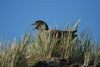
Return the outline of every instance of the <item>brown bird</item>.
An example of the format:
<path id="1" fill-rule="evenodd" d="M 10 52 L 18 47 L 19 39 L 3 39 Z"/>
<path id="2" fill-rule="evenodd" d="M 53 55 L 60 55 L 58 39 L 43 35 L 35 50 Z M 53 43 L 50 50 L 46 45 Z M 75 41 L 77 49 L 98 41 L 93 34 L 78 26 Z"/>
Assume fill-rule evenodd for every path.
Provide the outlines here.
<path id="1" fill-rule="evenodd" d="M 68 35 L 68 33 L 72 34 L 72 39 L 73 39 L 78 35 L 74 34 L 78 31 L 77 30 L 73 31 L 66 31 L 54 30 L 49 30 L 49 28 L 47 24 L 43 21 L 41 20 L 39 20 L 30 25 L 36 25 L 36 28 L 35 26 L 34 30 L 37 29 L 38 31 L 37 30 L 37 35 L 40 39 L 41 35 L 44 35 L 42 34 L 47 33 L 45 34 L 47 38 L 49 32 L 51 36 L 56 36 L 57 34 L 57 38 L 60 38 L 63 34 L 64 36 Z"/>
<path id="2" fill-rule="evenodd" d="M 34 28 L 34 30 L 37 29 L 37 37 L 36 38 L 37 38 L 37 41 L 39 41 L 40 43 L 45 42 L 51 45 L 52 42 L 55 47 L 52 49 L 53 50 L 51 54 L 52 57 L 60 57 L 60 56 L 63 56 L 61 54 L 62 53 L 62 50 L 64 51 L 63 49 L 60 48 L 60 44 L 62 44 L 63 45 L 62 41 L 63 42 L 64 39 L 67 41 L 66 39 L 68 38 L 69 35 L 69 33 L 71 34 L 72 40 L 78 35 L 75 34 L 77 32 L 77 30 L 74 31 L 60 31 L 60 30 L 49 30 L 49 28 L 48 25 L 44 22 L 45 21 L 39 20 L 30 25 L 36 25 L 36 27 Z M 54 40 L 50 42 L 50 38 L 51 40 Z M 49 50 L 50 48 L 47 48 Z M 61 36 L 63 35 L 64 37 Z M 63 38 L 61 39 L 61 38 Z M 54 43 L 53 42 L 54 42 Z M 58 45 L 59 45 L 59 46 Z M 50 47 L 50 46 L 49 47 Z M 65 50 L 66 51 L 66 50 Z"/>

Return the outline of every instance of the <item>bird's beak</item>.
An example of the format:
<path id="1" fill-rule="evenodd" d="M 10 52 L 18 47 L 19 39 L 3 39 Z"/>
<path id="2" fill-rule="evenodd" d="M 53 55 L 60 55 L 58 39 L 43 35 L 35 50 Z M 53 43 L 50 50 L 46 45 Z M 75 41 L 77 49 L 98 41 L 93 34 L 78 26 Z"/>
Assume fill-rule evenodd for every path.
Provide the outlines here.
<path id="1" fill-rule="evenodd" d="M 32 25 L 36 25 L 34 22 L 33 24 L 29 24 Z"/>
<path id="2" fill-rule="evenodd" d="M 31 24 L 30 25 L 30 26 L 35 25 L 37 24 L 35 23 Z M 34 30 L 35 30 L 37 26 L 33 29 Z"/>

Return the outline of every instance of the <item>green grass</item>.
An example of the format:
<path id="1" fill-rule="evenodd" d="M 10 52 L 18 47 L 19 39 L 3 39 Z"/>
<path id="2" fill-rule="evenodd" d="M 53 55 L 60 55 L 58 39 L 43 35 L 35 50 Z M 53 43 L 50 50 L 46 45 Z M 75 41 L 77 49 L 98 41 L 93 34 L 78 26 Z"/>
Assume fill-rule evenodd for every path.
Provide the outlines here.
<path id="1" fill-rule="evenodd" d="M 59 39 L 56 38 L 56 36 L 40 39 L 36 39 L 35 37 L 36 35 L 29 31 L 31 30 L 28 30 L 25 34 L 20 40 L 16 42 L 16 38 L 15 37 L 14 42 L 10 42 L 10 38 L 6 43 L 5 40 L 0 42 L 0 67 L 26 67 L 34 65 L 34 62 L 42 60 L 47 60 L 53 57 L 54 56 L 60 55 L 59 56 L 60 58 L 64 58 L 66 59 L 71 58 L 71 61 L 73 61 L 73 63 L 77 63 L 88 66 L 91 62 L 95 67 L 98 64 L 100 64 L 100 51 L 99 40 L 95 41 L 93 39 L 91 35 L 93 34 L 88 30 L 86 29 L 84 30 L 79 34 L 78 35 L 75 39 L 72 39 L 71 34 L 67 37 L 62 36 L 60 40 L 61 41 L 58 46 L 57 44 L 56 44 Z M 77 29 L 78 25 L 77 24 L 74 28 L 73 26 L 71 30 L 76 29 Z M 68 25 L 66 30 L 70 30 L 69 26 Z"/>

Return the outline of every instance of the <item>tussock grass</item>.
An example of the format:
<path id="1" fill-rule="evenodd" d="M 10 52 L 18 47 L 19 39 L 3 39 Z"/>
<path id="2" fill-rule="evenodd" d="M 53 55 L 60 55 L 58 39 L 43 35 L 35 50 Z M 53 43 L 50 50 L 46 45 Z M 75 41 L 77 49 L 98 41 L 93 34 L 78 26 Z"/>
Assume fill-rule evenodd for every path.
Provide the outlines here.
<path id="1" fill-rule="evenodd" d="M 70 60 L 74 63 L 76 63 L 81 64 L 86 66 L 93 65 L 95 66 L 93 67 L 96 67 L 99 63 L 100 65 L 100 51 L 99 40 L 95 41 L 93 40 L 92 36 L 92 32 L 90 32 L 90 31 L 86 29 L 84 30 L 79 34 L 78 35 L 75 39 L 72 39 L 71 34 L 72 33 L 68 33 L 68 37 L 64 37 L 64 35 L 62 35 L 60 39 L 56 39 L 57 35 L 52 37 L 50 36 L 47 37 L 49 38 L 37 39 L 36 39 L 35 35 L 31 32 L 29 31 L 31 30 L 26 31 L 25 35 L 22 37 L 21 38 L 18 42 L 16 42 L 16 38 L 14 38 L 14 42 L 11 43 L 10 40 L 10 38 L 6 43 L 5 40 L 0 42 L 0 67 L 26 67 L 34 65 L 34 62 L 37 61 L 42 60 L 46 60 L 52 58 L 54 56 L 60 55 L 58 56 L 62 58 L 69 59 L 70 57 Z M 66 30 L 73 30 L 77 29 L 79 23 L 81 19 L 79 19 L 79 20 L 75 26 L 74 26 L 70 29 L 68 25 Z M 57 41 L 60 40 L 59 45 L 57 45 Z"/>

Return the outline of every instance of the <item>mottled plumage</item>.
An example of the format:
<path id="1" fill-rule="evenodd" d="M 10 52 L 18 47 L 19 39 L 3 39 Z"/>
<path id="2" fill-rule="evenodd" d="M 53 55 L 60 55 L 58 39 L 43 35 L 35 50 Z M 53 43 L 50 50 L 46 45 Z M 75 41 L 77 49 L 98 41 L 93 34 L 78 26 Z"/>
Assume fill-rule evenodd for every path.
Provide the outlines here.
<path id="1" fill-rule="evenodd" d="M 38 30 L 37 33 L 37 38 L 40 37 L 38 38 L 45 37 L 47 38 L 49 34 L 52 36 L 57 36 L 57 38 L 60 38 L 63 34 L 63 36 L 67 36 L 69 32 L 71 35 L 72 33 L 72 39 L 73 39 L 78 35 L 74 34 L 78 31 L 77 30 L 73 31 L 67 31 L 53 30 L 49 30 L 49 29 L 48 25 L 43 21 L 39 20 L 30 25 L 35 25 L 37 26 L 33 29 L 37 29 Z"/>
<path id="2" fill-rule="evenodd" d="M 62 54 L 62 50 L 64 53 L 66 50 L 63 49 L 63 47 L 60 47 L 65 44 L 66 41 L 70 39 L 69 37 L 71 35 L 72 39 L 71 40 L 73 39 L 78 35 L 75 34 L 77 32 L 77 30 L 74 31 L 60 31 L 60 30 L 49 30 L 49 28 L 48 25 L 44 21 L 39 20 L 30 25 L 36 25 L 36 27 L 34 29 L 37 29 L 37 41 L 39 41 L 39 43 L 44 43 L 45 42 L 45 44 L 48 44 L 49 47 L 47 47 L 48 50 L 50 49 L 51 50 L 49 47 L 52 47 L 53 49 L 52 49 L 51 55 L 52 57 L 59 57 L 64 55 L 61 55 Z M 52 45 L 56 47 L 52 47 Z M 45 46 L 46 47 L 47 45 Z M 51 46 L 50 46 L 51 45 Z"/>

